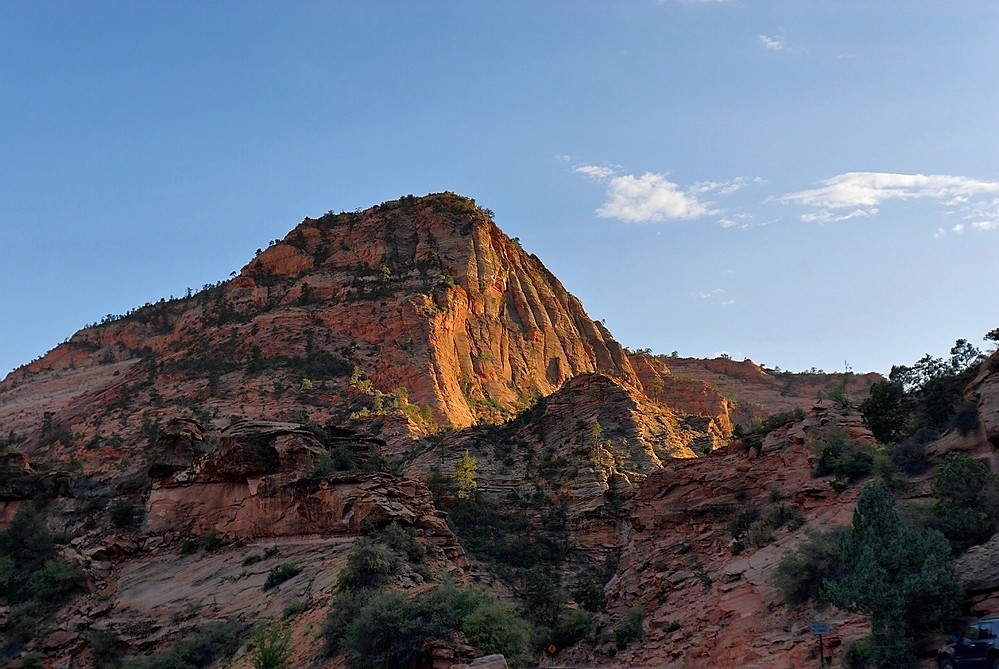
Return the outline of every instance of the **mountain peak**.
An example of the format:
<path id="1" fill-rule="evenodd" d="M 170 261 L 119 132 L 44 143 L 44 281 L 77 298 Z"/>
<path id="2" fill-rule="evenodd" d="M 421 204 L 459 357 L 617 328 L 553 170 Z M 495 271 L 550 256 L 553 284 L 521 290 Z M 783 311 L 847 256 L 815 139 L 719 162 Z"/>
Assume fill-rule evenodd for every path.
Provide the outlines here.
<path id="1" fill-rule="evenodd" d="M 381 414 L 387 409 L 401 409 L 417 429 L 432 423 L 459 426 L 505 419 L 580 373 L 603 372 L 637 385 L 637 377 L 626 352 L 541 263 L 507 236 L 472 199 L 447 192 L 420 197 L 408 196 L 360 211 L 306 218 L 282 239 L 259 251 L 234 278 L 184 298 L 157 302 L 84 329 L 39 360 L 12 373 L 3 383 L 8 392 L 27 382 L 47 384 L 54 391 L 50 403 L 0 417 L 5 425 L 25 435 L 37 431 L 45 411 L 85 440 L 106 440 L 105 430 L 84 419 L 98 407 L 107 419 L 118 420 L 129 406 L 147 404 L 148 422 L 167 416 L 164 397 L 173 405 L 187 406 L 204 416 L 245 416 L 289 421 L 306 411 L 315 420 Z"/>

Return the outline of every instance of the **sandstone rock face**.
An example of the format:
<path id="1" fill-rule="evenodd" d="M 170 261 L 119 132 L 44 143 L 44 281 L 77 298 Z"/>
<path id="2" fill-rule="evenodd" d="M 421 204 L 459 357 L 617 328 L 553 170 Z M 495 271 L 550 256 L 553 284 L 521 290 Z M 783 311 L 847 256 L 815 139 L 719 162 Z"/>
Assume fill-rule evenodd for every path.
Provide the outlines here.
<path id="1" fill-rule="evenodd" d="M 83 329 L 44 357 L 11 373 L 0 385 L 0 423 L 27 439 L 22 447 L 29 455 L 44 447 L 53 459 L 81 458 L 87 471 L 102 471 L 123 455 L 131 456 L 175 410 L 163 404 L 162 397 L 189 407 L 204 431 L 213 429 L 212 416 L 290 420 L 305 410 L 315 422 L 345 421 L 354 415 L 408 415 L 417 434 L 428 421 L 459 427 L 507 418 L 578 374 L 603 371 L 634 385 L 638 380 L 628 355 L 603 326 L 593 321 L 536 256 L 528 255 L 467 198 L 445 193 L 421 198 L 408 197 L 363 211 L 304 220 L 282 241 L 259 253 L 235 278 L 187 297 L 148 304 L 125 316 Z M 72 440 L 54 441 L 40 430 L 46 411 Z M 142 406 L 142 421 L 128 420 Z"/>
<path id="2" fill-rule="evenodd" d="M 646 613 L 643 640 L 609 656 L 613 638 L 591 650 L 576 648 L 564 658 L 566 665 L 701 667 L 800 667 L 818 663 L 817 648 L 803 612 L 788 611 L 769 580 L 781 556 L 806 538 L 807 531 L 849 524 L 861 483 L 836 493 L 827 478 L 813 479 L 809 473 L 815 456 L 806 444 L 824 429 L 838 424 L 852 430 L 858 420 L 823 407 L 804 420 L 770 433 L 760 453 L 742 451 L 737 442 L 706 457 L 670 461 L 664 468 L 651 472 L 627 505 L 628 515 L 622 534 L 624 541 L 618 572 L 605 588 L 611 627 L 630 607 L 641 606 Z M 778 503 L 799 509 L 807 524 L 799 529 L 777 529 L 773 542 L 735 549 L 730 527 L 739 513 L 751 508 L 763 515 Z M 833 628 L 826 640 L 827 656 L 842 656 L 843 644 L 867 634 L 862 617 L 827 610 L 824 614 Z"/>
<path id="3" fill-rule="evenodd" d="M 994 451 L 999 451 L 999 351 L 995 351 L 982 366 L 978 376 L 971 383 L 966 393 L 966 397 L 977 405 L 978 409 L 979 427 L 980 434 Z"/>
<path id="4" fill-rule="evenodd" d="M 278 285 L 268 288 L 267 299 L 286 300 L 293 292 L 300 301 L 303 289 L 310 299 L 329 300 L 319 316 L 328 327 L 349 339 L 362 360 L 376 356 L 377 366 L 362 366 L 376 385 L 387 390 L 401 384 L 418 404 L 430 404 L 441 418 L 461 427 L 488 413 L 489 404 L 508 409 L 533 397 L 546 395 L 576 374 L 601 369 L 635 379 L 626 355 L 610 334 L 586 315 L 581 306 L 534 256 L 527 255 L 470 201 L 447 193 L 422 199 L 404 198 L 357 215 L 348 214 L 305 220 L 286 239 L 251 262 L 242 274 L 259 285 L 261 277 L 277 276 L 296 280 L 291 292 L 280 296 Z M 262 301 L 262 293 L 233 285 L 231 298 L 237 310 Z M 283 248 L 290 243 L 301 251 L 291 254 Z"/>
<path id="5" fill-rule="evenodd" d="M 254 538 L 305 535 L 357 535 L 366 521 L 377 527 L 393 522 L 421 529 L 429 540 L 456 548 L 454 538 L 424 485 L 385 474 L 341 473 L 318 475 L 311 472 L 320 461 L 325 448 L 315 435 L 295 424 L 264 422 L 244 422 L 224 430 L 215 451 L 186 469 L 155 480 L 149 499 L 145 530 L 151 534 L 177 533 L 197 536 L 212 531 L 224 537 Z"/>
<path id="6" fill-rule="evenodd" d="M 427 567 L 435 580 L 465 581 L 468 561 L 426 487 L 420 482 L 376 471 L 316 473 L 317 463 L 331 443 L 360 454 L 379 447 L 379 439 L 330 426 L 324 440 L 297 424 L 261 421 L 240 421 L 217 435 L 204 435 L 195 422 L 171 419 L 161 431 L 154 452 L 173 465 L 154 462 L 150 470 L 154 476 L 142 527 L 125 534 L 101 528 L 86 531 L 63 550 L 62 560 L 86 570 L 92 590 L 71 603 L 72 610 L 59 618 L 58 628 L 41 644 L 47 657 L 58 657 L 69 666 L 89 666 L 85 629 L 110 635 L 125 644 L 131 653 L 146 653 L 168 646 L 213 622 L 238 619 L 246 622 L 287 617 L 288 606 L 298 610 L 294 636 L 296 665 L 305 666 L 321 655 L 322 640 L 306 629 L 319 629 L 352 545 L 364 531 L 393 523 L 414 530 L 416 539 L 427 551 Z M 415 591 L 428 586 L 424 572 L 403 566 L 392 587 Z M 188 449 L 198 436 L 214 444 L 213 452 L 197 454 Z M 277 585 L 269 584 L 273 573 L 287 569 L 291 576 Z M 191 460 L 186 468 L 179 469 L 178 451 Z M 198 539 L 211 536 L 211 545 Z"/>
<path id="7" fill-rule="evenodd" d="M 878 373 L 825 373 L 820 371 L 795 373 L 766 369 L 749 360 L 737 361 L 726 358 L 704 359 L 658 356 L 656 362 L 668 368 L 673 379 L 694 380 L 708 384 L 715 393 L 719 393 L 729 402 L 731 422 L 745 425 L 774 413 L 799 408 L 807 409 L 818 400 L 829 400 L 838 392 L 842 392 L 845 399 L 855 404 L 867 397 L 873 383 L 884 378 Z"/>
<path id="8" fill-rule="evenodd" d="M 184 470 L 193 466 L 195 455 L 195 445 L 204 441 L 202 426 L 195 421 L 175 417 L 170 420 L 167 425 L 160 429 L 153 457 L 153 463 L 150 467 L 149 476 L 154 479 L 163 478 L 175 472 Z"/>
<path id="9" fill-rule="evenodd" d="M 620 506 L 640 488 L 646 476 L 667 466 L 676 458 L 696 458 L 692 445 L 708 440 L 703 452 L 711 451 L 715 438 L 709 429 L 689 427 L 689 418 L 655 403 L 617 379 L 600 374 L 584 374 L 574 378 L 512 422 L 499 426 L 472 427 L 442 435 L 422 448 L 417 447 L 406 471 L 409 476 L 426 479 L 434 469 L 449 475 L 466 451 L 476 459 L 478 468 L 478 492 L 487 504 L 501 508 L 511 507 L 510 499 L 529 500 L 543 494 L 557 506 L 568 544 L 586 556 L 590 563 L 597 566 L 622 547 Z M 537 508 L 530 512 L 540 529 L 544 522 Z M 511 508 L 510 513 L 525 513 L 521 509 Z"/>

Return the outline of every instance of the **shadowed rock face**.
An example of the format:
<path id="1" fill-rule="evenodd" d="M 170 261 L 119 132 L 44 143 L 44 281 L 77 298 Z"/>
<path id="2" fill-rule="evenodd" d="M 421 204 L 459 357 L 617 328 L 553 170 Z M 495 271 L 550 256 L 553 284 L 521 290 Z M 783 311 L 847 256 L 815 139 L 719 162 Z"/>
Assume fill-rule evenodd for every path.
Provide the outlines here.
<path id="1" fill-rule="evenodd" d="M 150 478 L 155 479 L 164 478 L 175 472 L 190 468 L 194 462 L 196 444 L 203 443 L 204 439 L 202 426 L 196 421 L 173 417 L 159 432 L 149 471 Z"/>

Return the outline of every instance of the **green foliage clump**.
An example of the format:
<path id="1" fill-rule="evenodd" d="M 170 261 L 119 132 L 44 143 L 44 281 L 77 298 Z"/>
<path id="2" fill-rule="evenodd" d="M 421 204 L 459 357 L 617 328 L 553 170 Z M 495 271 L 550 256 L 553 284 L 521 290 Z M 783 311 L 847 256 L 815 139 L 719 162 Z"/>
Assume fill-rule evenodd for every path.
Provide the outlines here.
<path id="1" fill-rule="evenodd" d="M 929 457 L 927 451 L 927 445 L 938 437 L 936 432 L 924 427 L 891 448 L 889 456 L 892 464 L 902 472 L 911 475 L 917 475 L 925 472 L 929 465 Z"/>
<path id="2" fill-rule="evenodd" d="M 974 545 L 982 544 L 991 537 L 999 527 L 999 478 L 990 473 L 987 466 L 963 454 L 953 452 L 948 454 L 942 463 L 935 470 L 930 492 L 938 499 L 931 511 L 930 526 L 941 532 L 950 542 L 954 552 L 959 553 Z"/>
<path id="3" fill-rule="evenodd" d="M 879 443 L 891 443 L 899 441 L 906 430 L 909 414 L 909 410 L 901 384 L 888 380 L 876 382 L 871 386 L 868 397 L 860 403 L 859 407 L 865 424 Z"/>
<path id="4" fill-rule="evenodd" d="M 236 620 L 228 620 L 207 625 L 194 635 L 177 643 L 172 649 L 153 656 L 138 664 L 138 669 L 206 669 L 219 660 L 230 658 L 237 652 L 242 644 L 242 637 L 246 629 L 244 625 Z"/>
<path id="5" fill-rule="evenodd" d="M 7 642 L 0 650 L 0 660 L 7 660 L 17 654 L 24 643 L 42 633 L 45 627 L 44 623 L 57 609 L 81 589 L 85 577 L 80 571 L 57 560 L 55 541 L 40 513 L 29 505 L 24 505 L 6 530 L 0 533 L 0 601 L 10 606 Z"/>
<path id="6" fill-rule="evenodd" d="M 11 429 L 8 434 L 4 436 L 0 436 L 0 453 L 13 452 L 17 450 L 19 444 L 23 442 L 25 438 L 18 435 Z"/>
<path id="7" fill-rule="evenodd" d="M 458 498 L 464 500 L 469 498 L 477 487 L 477 462 L 466 449 L 454 472 L 455 493 Z"/>
<path id="8" fill-rule="evenodd" d="M 964 403 L 963 392 L 985 358 L 979 350 L 964 339 L 958 339 L 951 351 L 949 360 L 926 355 L 911 366 L 893 366 L 888 380 L 873 384 L 869 396 L 859 406 L 865 423 L 880 443 L 896 443 L 906 439 L 923 428 L 939 434 L 953 427 L 965 434 L 978 426 L 977 409 Z"/>
<path id="9" fill-rule="evenodd" d="M 962 594 L 949 561 L 950 547 L 943 535 L 932 529 L 921 531 L 908 527 L 899 520 L 891 493 L 886 485 L 880 483 L 865 487 L 858 499 L 850 532 L 844 535 L 840 543 L 844 572 L 841 578 L 824 582 L 824 599 L 843 609 L 864 613 L 871 623 L 872 635 L 871 658 L 876 666 L 886 669 L 902 669 L 911 665 L 912 659 L 907 640 L 927 631 L 940 628 L 959 613 Z"/>
<path id="10" fill-rule="evenodd" d="M 339 591 L 376 589 L 388 583 L 392 576 L 399 570 L 401 562 L 400 557 L 387 547 L 367 537 L 358 540 L 349 554 L 346 565 L 338 576 L 338 587 Z"/>
<path id="11" fill-rule="evenodd" d="M 830 531 L 815 533 L 793 550 L 785 554 L 774 570 L 772 582 L 789 606 L 798 606 L 810 601 L 822 602 L 824 581 L 838 579 L 844 570 L 840 544 L 845 527 Z"/>
<path id="12" fill-rule="evenodd" d="M 200 539 L 200 543 L 203 550 L 207 552 L 212 552 L 221 546 L 222 540 L 219 534 L 216 530 L 212 529 L 205 533 Z"/>
<path id="13" fill-rule="evenodd" d="M 290 563 L 283 563 L 272 568 L 269 572 L 263 587 L 265 591 L 272 589 L 301 573 L 302 569 L 299 565 Z"/>
<path id="14" fill-rule="evenodd" d="M 732 436 L 742 439 L 742 447 L 744 451 L 754 450 L 759 454 L 763 445 L 763 439 L 766 435 L 775 430 L 796 421 L 802 420 L 806 417 L 802 408 L 797 408 L 783 412 L 779 412 L 771 415 L 761 421 L 754 421 L 747 429 L 737 425 Z"/>
<path id="15" fill-rule="evenodd" d="M 851 440 L 847 431 L 842 428 L 834 427 L 827 430 L 811 444 L 817 458 L 811 474 L 815 477 L 834 475 L 837 480 L 851 482 L 869 475 L 873 471 L 875 462 L 875 450 L 865 444 Z"/>
<path id="16" fill-rule="evenodd" d="M 870 636 L 856 640 L 847 646 L 843 657 L 844 666 L 848 669 L 867 669 L 873 666 L 871 657 L 872 653 L 872 641 Z"/>
<path id="17" fill-rule="evenodd" d="M 135 505 L 123 499 L 116 499 L 109 508 L 109 516 L 115 527 L 122 529 L 133 527 L 139 523 L 141 519 L 141 510 Z"/>
<path id="18" fill-rule="evenodd" d="M 405 557 L 411 564 L 418 565 L 425 563 L 427 553 L 426 549 L 417 539 L 416 529 L 412 527 L 404 527 L 395 522 L 393 522 L 373 533 L 373 537 L 385 544 L 388 548 Z"/>
<path id="19" fill-rule="evenodd" d="M 384 587 L 406 564 L 425 569 L 426 550 L 416 539 L 415 531 L 393 523 L 381 529 L 368 528 L 368 535 L 356 541 L 338 578 L 338 589 L 323 628 L 327 655 L 346 654 L 349 666 L 360 669 L 386 667 L 411 667 L 426 660 L 426 643 L 432 639 L 451 640 L 458 631 L 462 632 L 468 641 L 483 651 L 502 653 L 512 660 L 522 655 L 530 637 L 527 625 L 510 607 L 486 593 L 458 588 L 449 583 L 408 599 L 397 593 L 383 591 Z"/>
<path id="20" fill-rule="evenodd" d="M 623 618 L 615 628 L 614 631 L 615 642 L 618 649 L 623 649 L 632 641 L 641 638 L 643 631 L 642 627 L 646 613 L 641 606 L 636 606 L 628 609 Z"/>
<path id="21" fill-rule="evenodd" d="M 279 622 L 265 624 L 258 624 L 254 631 L 255 648 L 252 654 L 252 661 L 254 669 L 288 669 L 291 652 L 291 630 L 284 628 Z"/>
<path id="22" fill-rule="evenodd" d="M 561 649 L 569 647 L 583 640 L 589 632 L 594 614 L 583 608 L 570 611 L 560 618 L 552 636 L 551 643 L 555 645 L 556 649 Z"/>
<path id="23" fill-rule="evenodd" d="M 793 531 L 805 524 L 804 516 L 796 505 L 781 502 L 771 507 L 766 513 L 761 515 L 759 511 L 750 505 L 742 509 L 730 525 L 730 532 L 734 540 L 732 551 L 737 554 L 749 546 L 762 546 L 774 541 L 776 531 L 786 526 Z"/>
<path id="24" fill-rule="evenodd" d="M 483 592 L 458 588 L 452 584 L 446 584 L 410 599 L 397 592 L 350 590 L 341 591 L 335 599 L 324 629 L 329 653 L 346 653 L 349 666 L 355 669 L 381 669 L 413 667 L 426 660 L 426 643 L 432 639 L 451 640 L 458 631 L 462 632 L 471 644 L 487 653 L 501 653 L 513 661 L 523 655 L 529 639 L 527 624 L 508 605 Z"/>

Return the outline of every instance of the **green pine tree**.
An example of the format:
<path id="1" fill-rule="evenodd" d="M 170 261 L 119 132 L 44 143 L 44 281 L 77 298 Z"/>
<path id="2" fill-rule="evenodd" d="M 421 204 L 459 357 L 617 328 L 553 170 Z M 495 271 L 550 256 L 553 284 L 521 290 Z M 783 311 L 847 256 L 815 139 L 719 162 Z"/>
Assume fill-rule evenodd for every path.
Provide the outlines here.
<path id="1" fill-rule="evenodd" d="M 907 669 L 913 662 L 908 640 L 922 633 L 941 627 L 958 614 L 962 593 L 949 561 L 950 546 L 946 539 L 936 530 L 916 530 L 903 524 L 896 513 L 891 492 L 885 484 L 879 483 L 865 488 L 859 497 L 853 518 L 852 530 L 844 536 L 841 547 L 846 573 L 844 577 L 834 582 L 826 581 L 824 587 L 826 600 L 841 608 L 866 614 L 871 622 L 872 655 L 875 665 L 883 669 Z"/>

